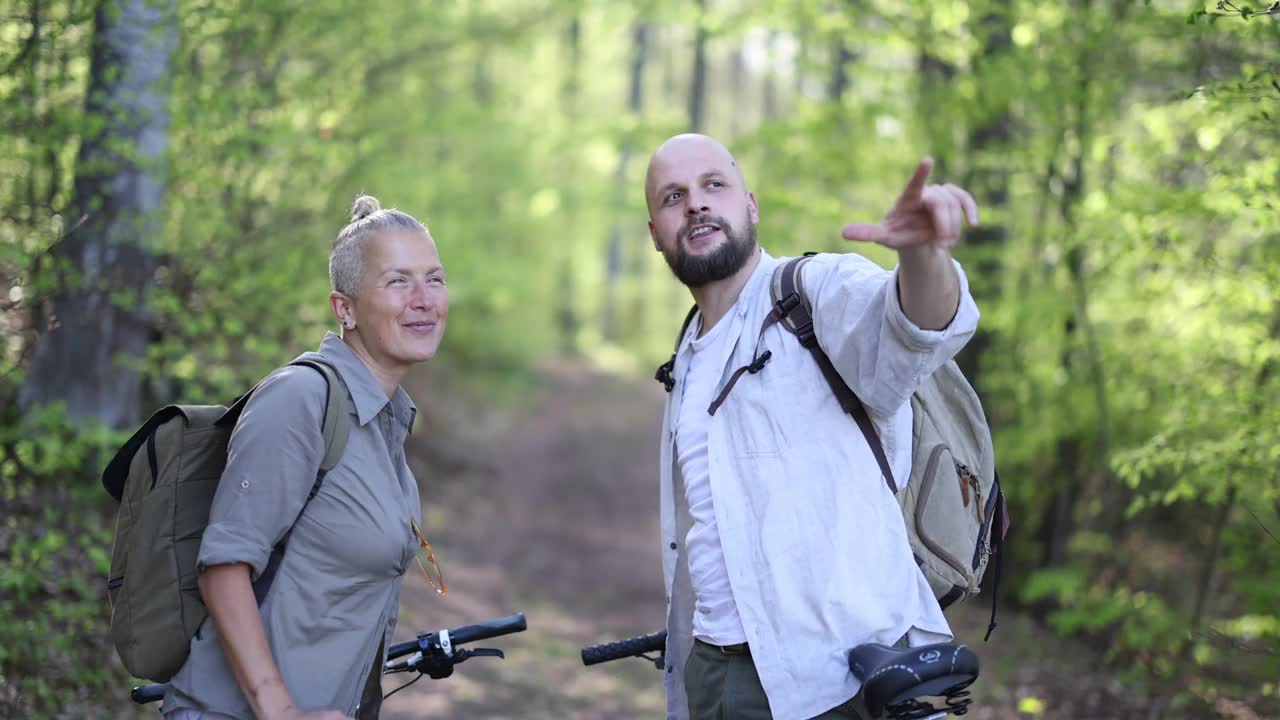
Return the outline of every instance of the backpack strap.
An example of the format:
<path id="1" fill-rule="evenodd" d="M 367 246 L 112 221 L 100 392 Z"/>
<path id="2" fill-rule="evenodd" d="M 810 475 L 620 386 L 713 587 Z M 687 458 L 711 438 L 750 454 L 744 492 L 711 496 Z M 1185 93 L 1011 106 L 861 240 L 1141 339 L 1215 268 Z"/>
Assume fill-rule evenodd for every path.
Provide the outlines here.
<path id="1" fill-rule="evenodd" d="M 892 493 L 896 496 L 898 488 L 881 441 L 865 407 L 845 382 L 818 343 L 814 329 L 811 303 L 804 289 L 801 269 L 812 257 L 814 253 L 807 253 L 802 257 L 791 259 L 775 268 L 771 284 L 771 295 L 776 310 L 781 316 L 780 324 L 799 339 L 801 345 L 810 351 L 843 410 L 853 418 L 863 434 Z"/>
<path id="2" fill-rule="evenodd" d="M 349 413 L 348 392 L 345 384 L 332 366 L 321 359 L 294 360 L 288 366 L 305 366 L 317 371 L 325 378 L 327 387 L 324 413 L 322 419 L 322 434 L 324 439 L 325 453 L 318 470 L 316 478 L 306 500 L 290 527 L 273 549 L 267 564 L 262 573 L 253 584 L 256 601 L 261 605 L 275 578 L 294 527 L 309 503 L 318 493 L 328 471 L 337 465 L 345 449 L 351 429 Z M 247 395 L 235 403 L 236 415 L 247 399 Z"/>
<path id="3" fill-rule="evenodd" d="M 318 371 L 326 379 L 327 391 L 324 414 L 322 421 L 322 433 L 324 440 L 325 454 L 320 465 L 321 472 L 327 472 L 337 465 L 345 449 L 350 433 L 350 422 L 348 394 L 345 384 L 331 364 L 321 360 L 308 359 L 294 361 L 289 365 L 306 366 Z"/>
<path id="4" fill-rule="evenodd" d="M 102 485 L 116 502 L 121 502 L 124 488 L 132 461 L 137 452 L 143 447 L 154 434 L 158 427 L 173 418 L 183 414 L 183 409 L 177 405 L 168 405 L 155 412 L 122 446 L 112 458 L 102 472 L 101 479 Z"/>
<path id="5" fill-rule="evenodd" d="M 1000 486 L 997 470 L 994 484 L 997 500 L 988 539 L 992 549 L 995 564 L 992 591 L 992 602 L 990 620 L 984 639 L 986 643 L 997 626 L 996 618 L 1000 583 L 1005 559 L 1005 534 L 1008 528 L 1008 522 L 1005 497 Z"/>
<path id="6" fill-rule="evenodd" d="M 673 372 L 677 354 L 682 340 L 698 310 L 696 303 L 688 312 L 683 322 L 679 333 L 676 338 L 675 347 L 670 359 L 658 367 L 654 377 L 658 381 L 664 385 L 666 392 L 671 393 L 675 383 Z"/>

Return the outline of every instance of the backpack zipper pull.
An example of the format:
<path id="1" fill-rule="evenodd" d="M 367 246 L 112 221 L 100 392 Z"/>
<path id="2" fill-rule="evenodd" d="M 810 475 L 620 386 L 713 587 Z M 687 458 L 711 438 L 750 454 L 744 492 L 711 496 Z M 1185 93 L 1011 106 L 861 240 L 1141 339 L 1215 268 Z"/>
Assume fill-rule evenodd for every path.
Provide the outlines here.
<path id="1" fill-rule="evenodd" d="M 978 478 L 970 471 L 966 465 L 957 462 L 956 465 L 962 479 L 962 485 L 965 481 L 973 488 L 977 514 L 980 525 L 985 524 L 985 514 L 981 496 L 980 484 Z M 967 488 L 964 493 L 967 501 Z"/>
<path id="2" fill-rule="evenodd" d="M 975 476 L 970 475 L 970 483 L 973 488 L 975 496 L 975 503 L 980 526 L 985 525 L 985 514 L 984 505 L 982 501 L 980 486 L 978 480 Z"/>

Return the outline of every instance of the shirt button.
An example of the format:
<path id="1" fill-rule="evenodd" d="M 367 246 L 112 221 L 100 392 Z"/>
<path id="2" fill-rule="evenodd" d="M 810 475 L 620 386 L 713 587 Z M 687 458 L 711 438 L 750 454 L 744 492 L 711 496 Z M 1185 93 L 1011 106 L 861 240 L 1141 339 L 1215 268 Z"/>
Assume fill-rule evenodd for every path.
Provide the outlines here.
<path id="1" fill-rule="evenodd" d="M 247 489 L 249 486 L 247 479 L 243 480 L 242 480 L 240 484 L 243 489 Z"/>
<path id="2" fill-rule="evenodd" d="M 673 542 L 671 542 L 669 547 L 671 548 L 669 549 L 676 550 L 677 548 L 677 543 Z"/>

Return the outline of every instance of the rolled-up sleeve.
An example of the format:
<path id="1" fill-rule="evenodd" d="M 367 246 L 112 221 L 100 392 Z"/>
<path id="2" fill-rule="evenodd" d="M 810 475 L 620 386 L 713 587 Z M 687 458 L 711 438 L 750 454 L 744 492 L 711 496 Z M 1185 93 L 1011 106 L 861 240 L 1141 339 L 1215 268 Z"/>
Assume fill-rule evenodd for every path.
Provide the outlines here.
<path id="1" fill-rule="evenodd" d="M 229 444 L 228 461 L 214 498 L 207 527 L 203 535 L 197 562 L 201 571 L 209 566 L 244 562 L 251 566 L 254 580 L 265 568 L 273 547 L 278 543 L 299 515 L 314 483 L 324 452 L 322 421 L 326 390 L 325 378 L 310 368 L 293 366 L 269 376 L 251 395 L 232 433 Z"/>
<path id="2" fill-rule="evenodd" d="M 924 379 L 957 354 L 976 331 L 979 313 L 970 292 L 966 275 L 958 262 L 952 260 L 959 279 L 959 303 L 952 321 L 942 330 L 924 330 L 915 325 L 903 312 L 898 297 L 898 270 L 885 270 L 866 258 L 851 254 L 847 255 L 819 255 L 803 267 L 805 288 L 812 304 L 816 336 L 821 347 L 849 386 L 871 412 L 884 416 L 890 416 L 907 401 Z"/>

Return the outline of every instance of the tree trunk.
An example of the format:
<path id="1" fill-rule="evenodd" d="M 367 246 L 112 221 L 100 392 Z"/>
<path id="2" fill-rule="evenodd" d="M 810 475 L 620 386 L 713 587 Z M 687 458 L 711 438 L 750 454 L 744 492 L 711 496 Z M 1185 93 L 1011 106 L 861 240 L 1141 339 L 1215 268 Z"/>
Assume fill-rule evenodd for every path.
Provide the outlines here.
<path id="1" fill-rule="evenodd" d="M 968 146 L 970 161 L 964 185 L 983 207 L 983 214 L 988 218 L 1003 216 L 1008 197 L 1008 167 L 1006 151 L 1009 147 L 1012 115 L 1007 101 L 1002 101 L 992 109 L 987 101 L 978 103 L 990 113 L 969 133 Z M 962 252 L 976 259 L 969 265 L 976 287 L 979 306 L 1000 297 L 999 279 L 1002 275 L 1001 268 L 1002 249 L 1006 240 L 1006 228 L 1002 225 L 988 221 L 967 230 Z M 998 0 L 978 22 L 979 36 L 985 38 L 981 55 L 976 64 L 980 80 L 978 84 L 980 96 L 984 89 L 996 86 L 990 81 L 981 81 L 983 71 L 999 61 L 1011 48 L 1012 18 L 1008 0 Z M 977 389 L 981 391 L 981 355 L 992 345 L 992 333 L 981 325 L 974 336 L 956 358 L 957 364 Z"/>
<path id="2" fill-rule="evenodd" d="M 474 99 L 478 105 L 485 106 L 492 105 L 495 96 L 494 85 L 490 67 L 490 58 L 492 54 L 490 46 L 486 43 L 481 45 L 473 61 L 473 67 L 472 90 Z"/>
<path id="3" fill-rule="evenodd" d="M 762 116 L 763 121 L 767 123 L 778 118 L 780 113 L 777 78 L 775 56 L 777 48 L 778 30 L 771 30 L 768 35 L 767 46 L 767 54 L 769 58 L 768 66 L 764 73 Z"/>
<path id="4" fill-rule="evenodd" d="M 603 337 L 615 342 L 621 334 L 617 325 L 619 287 L 624 273 L 626 232 L 620 218 L 625 211 L 629 177 L 628 173 L 633 147 L 629 135 L 621 145 L 615 177 L 615 186 L 613 207 L 615 218 L 611 225 L 607 242 L 605 292 L 602 322 Z M 627 110 L 632 120 L 638 122 L 643 111 L 644 72 L 649 49 L 650 27 L 647 23 L 637 22 L 632 29 L 633 53 L 630 66 L 630 77 Z"/>
<path id="5" fill-rule="evenodd" d="M 1212 594 L 1213 582 L 1221 547 L 1222 536 L 1237 498 L 1237 487 L 1233 484 L 1228 490 L 1226 498 L 1218 509 L 1214 521 L 1210 546 L 1206 552 L 1197 583 L 1195 600 L 1186 634 L 1180 647 L 1175 666 L 1178 670 L 1175 676 L 1180 675 L 1183 668 L 1190 659 L 1195 636 L 1199 631 Z"/>
<path id="6" fill-rule="evenodd" d="M 747 66 L 745 49 L 739 45 L 729 56 L 729 88 L 732 93 L 730 107 L 734 108 L 728 119 L 729 126 L 727 142 L 729 142 L 745 133 L 753 124 L 753 120 L 746 111 L 745 97 L 750 96 L 751 74 Z"/>
<path id="7" fill-rule="evenodd" d="M 840 104 L 849 84 L 848 66 L 857 59 L 858 55 L 850 47 L 848 34 L 837 37 L 832 43 L 832 73 L 828 83 L 827 92 L 827 99 L 836 104 Z M 846 11 L 856 27 L 858 19 L 867 11 L 862 6 L 862 0 L 846 0 Z"/>
<path id="8" fill-rule="evenodd" d="M 558 271 L 560 276 L 556 313 L 560 352 L 567 354 L 577 353 L 577 337 L 581 322 L 578 309 L 579 299 L 574 291 L 576 285 L 573 264 L 575 249 L 572 245 L 562 245 Z M 566 72 L 560 90 L 561 109 L 565 116 L 570 133 L 575 132 L 579 120 L 578 107 L 580 92 L 581 54 L 581 20 L 576 14 L 566 28 L 565 41 L 567 53 Z M 576 227 L 579 202 L 574 188 L 570 186 L 563 191 L 564 214 L 570 227 Z M 563 171 L 565 177 L 578 177 L 573 156 L 565 155 Z"/>
<path id="9" fill-rule="evenodd" d="M 706 20 L 707 0 L 696 0 L 699 9 L 694 48 L 694 55 L 688 102 L 689 131 L 700 132 L 704 129 L 705 113 L 706 77 L 707 72 L 706 47 L 708 39 Z"/>
<path id="10" fill-rule="evenodd" d="M 39 116 L 37 97 L 39 89 L 38 68 L 41 55 L 42 23 L 42 3 L 38 0 L 31 3 L 30 20 L 32 27 L 31 33 L 18 57 L 14 62 L 22 60 L 24 56 L 28 60 L 23 94 L 26 106 L 32 114 L 31 119 L 33 127 L 48 127 Z M 34 149 L 30 153 L 32 158 L 27 177 L 26 197 L 27 211 L 26 217 L 30 227 L 36 226 L 37 208 L 39 207 L 38 186 L 39 173 L 36 158 L 39 151 Z"/>
<path id="11" fill-rule="evenodd" d="M 68 417 L 77 421 L 95 420 L 119 428 L 138 421 L 141 374 L 132 364 L 144 356 L 152 332 L 145 293 L 157 264 L 149 246 L 162 227 L 159 216 L 167 187 L 163 164 L 168 140 L 168 88 L 171 58 L 176 42 L 175 0 L 116 0 L 101 3 L 96 11 L 86 114 L 102 123 L 99 133 L 83 138 L 77 161 L 71 230 L 54 245 L 38 290 L 41 301 L 33 312 L 41 331 L 18 403 L 25 413 L 47 403 L 64 402 Z"/>
<path id="12" fill-rule="evenodd" d="M 1055 567 L 1063 565 L 1066 560 L 1066 551 L 1069 539 L 1074 532 L 1074 498 L 1076 494 L 1069 489 L 1078 479 L 1078 473 L 1073 472 L 1071 465 L 1060 462 L 1052 468 L 1057 476 L 1066 480 L 1061 480 L 1056 488 L 1041 520 L 1038 540 L 1040 545 L 1040 567 Z M 1080 449 L 1080 444 L 1076 439 L 1068 437 L 1058 440 L 1058 458 L 1067 458 L 1078 456 Z"/>
<path id="13" fill-rule="evenodd" d="M 1116 480 L 1110 468 L 1110 429 L 1109 400 L 1100 344 L 1088 307 L 1089 297 L 1086 266 L 1087 246 L 1078 241 L 1067 250 L 1066 259 L 1074 293 L 1074 318 L 1072 327 L 1082 334 L 1085 361 L 1094 401 L 1096 416 L 1093 446 L 1088 453 L 1094 460 L 1095 497 L 1101 497 L 1101 511 L 1090 525 L 1101 532 L 1118 539 L 1129 494 L 1124 485 Z M 1089 42 L 1097 37 L 1091 35 L 1080 40 L 1080 55 L 1077 62 L 1080 74 L 1078 81 L 1074 133 L 1076 140 L 1062 194 L 1061 212 L 1067 237 L 1077 237 L 1074 210 L 1084 197 L 1085 175 L 1084 161 L 1089 149 L 1092 132 L 1092 116 L 1093 68 L 1097 50 Z M 1092 26 L 1090 15 L 1093 9 L 1093 0 L 1078 0 L 1084 27 Z M 1119 21 L 1114 14 L 1107 22 Z"/>
<path id="14" fill-rule="evenodd" d="M 955 67 L 932 53 L 930 49 L 934 45 L 933 32 L 926 18 L 921 25 L 918 42 L 919 52 L 917 69 L 920 77 L 918 101 L 929 145 L 928 151 L 934 158 L 934 169 L 931 176 L 933 182 L 937 182 L 937 178 L 946 177 L 952 161 L 951 137 L 949 127 L 953 115 L 948 114 L 945 98 L 940 97 L 949 87 L 956 73 Z"/>
<path id="15" fill-rule="evenodd" d="M 1076 65 L 1075 101 L 1071 107 L 1073 122 L 1069 131 L 1075 139 L 1067 161 L 1067 168 L 1060 178 L 1063 185 L 1059 205 L 1064 237 L 1068 239 L 1066 257 L 1073 298 L 1073 310 L 1065 320 L 1066 327 L 1061 362 L 1069 375 L 1075 378 L 1074 355 L 1078 350 L 1084 361 L 1083 375 L 1091 385 L 1096 413 L 1092 443 L 1060 443 L 1055 468 L 1083 466 L 1085 474 L 1071 481 L 1074 488 L 1071 496 L 1076 499 L 1094 498 L 1099 500 L 1100 512 L 1084 520 L 1088 526 L 1119 541 L 1119 533 L 1127 502 L 1127 493 L 1122 483 L 1116 482 L 1110 467 L 1109 445 L 1110 441 L 1109 402 L 1100 345 L 1089 311 L 1089 294 L 1087 283 L 1086 246 L 1071 240 L 1077 237 L 1075 211 L 1083 197 L 1086 180 L 1085 159 L 1089 151 L 1092 127 L 1093 62 L 1095 53 L 1089 41 L 1096 39 L 1087 29 L 1093 26 L 1091 19 L 1092 0 L 1078 0 L 1079 26 L 1083 28 Z M 1062 451 L 1068 446 L 1072 447 L 1068 455 Z M 1089 458 L 1082 464 L 1081 457 Z"/>

